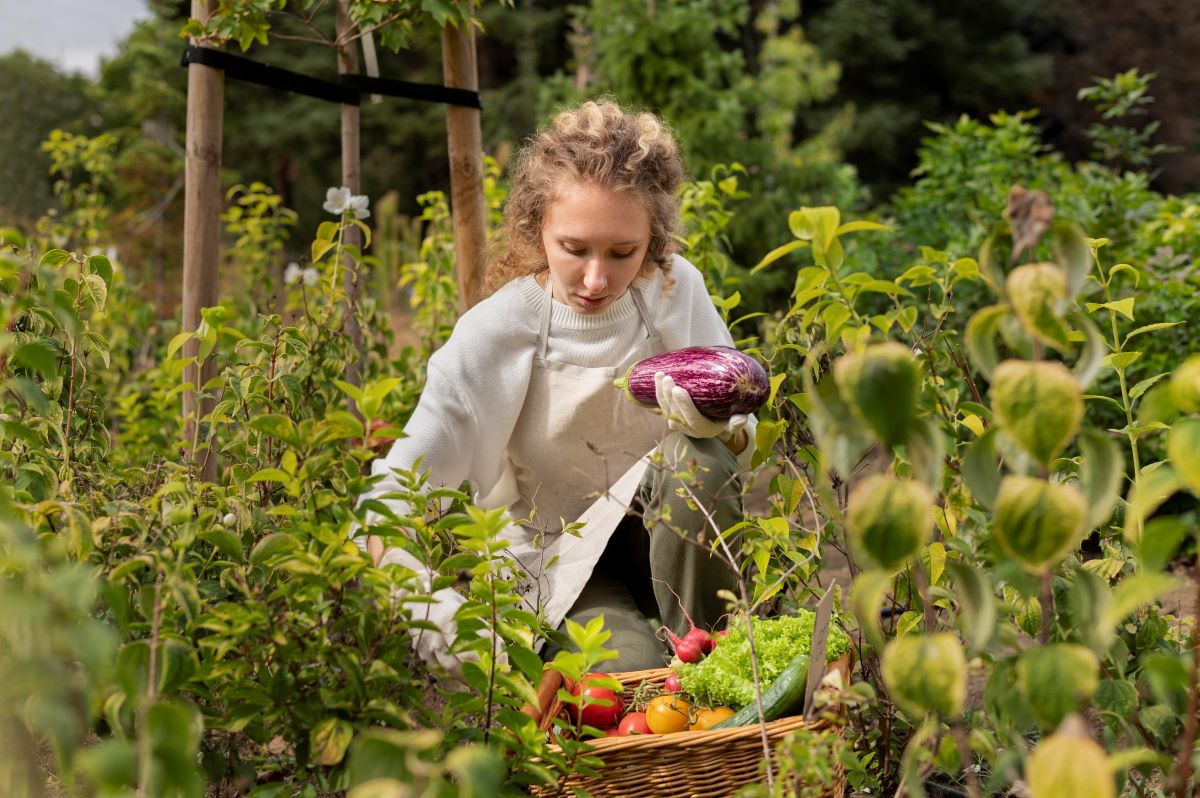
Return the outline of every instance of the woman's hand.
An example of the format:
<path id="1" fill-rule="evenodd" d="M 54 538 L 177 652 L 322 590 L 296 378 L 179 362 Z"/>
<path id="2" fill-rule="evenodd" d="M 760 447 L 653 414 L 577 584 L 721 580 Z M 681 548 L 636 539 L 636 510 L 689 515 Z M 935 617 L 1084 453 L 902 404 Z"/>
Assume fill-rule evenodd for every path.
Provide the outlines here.
<path id="1" fill-rule="evenodd" d="M 668 419 L 669 428 L 678 431 L 691 438 L 718 438 L 728 445 L 741 443 L 736 453 L 745 448 L 745 436 L 741 434 L 748 420 L 748 415 L 736 414 L 724 421 L 711 419 L 703 415 L 696 407 L 687 391 L 676 385 L 673 379 L 664 372 L 655 372 L 655 382 L 657 403 Z"/>
<path id="2" fill-rule="evenodd" d="M 385 549 L 382 538 L 375 535 L 369 535 L 367 541 L 367 552 L 371 557 L 374 565 L 378 566 L 382 558 Z"/>

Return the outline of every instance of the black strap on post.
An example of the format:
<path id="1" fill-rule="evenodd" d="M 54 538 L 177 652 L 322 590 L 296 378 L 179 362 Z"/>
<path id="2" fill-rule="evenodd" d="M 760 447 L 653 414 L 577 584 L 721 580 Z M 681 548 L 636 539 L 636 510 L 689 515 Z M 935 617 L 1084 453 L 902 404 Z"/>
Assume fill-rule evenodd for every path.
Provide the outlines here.
<path id="1" fill-rule="evenodd" d="M 482 109 L 478 92 L 435 85 L 355 75 L 343 75 L 335 82 L 312 77 L 281 68 L 259 63 L 251 59 L 211 48 L 189 45 L 182 54 L 181 67 L 194 63 L 224 70 L 226 77 L 340 104 L 359 105 L 362 94 L 374 94 Z"/>

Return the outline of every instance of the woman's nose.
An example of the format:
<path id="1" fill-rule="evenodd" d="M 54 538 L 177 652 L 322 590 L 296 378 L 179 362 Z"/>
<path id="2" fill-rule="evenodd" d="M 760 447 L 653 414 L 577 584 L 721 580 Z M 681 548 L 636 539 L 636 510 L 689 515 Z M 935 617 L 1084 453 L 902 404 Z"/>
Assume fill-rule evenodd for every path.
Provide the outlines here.
<path id="1" fill-rule="evenodd" d="M 583 285 L 586 291 L 593 296 L 597 296 L 603 293 L 607 286 L 606 266 L 598 259 L 593 259 L 588 262 L 585 268 L 583 279 Z"/>

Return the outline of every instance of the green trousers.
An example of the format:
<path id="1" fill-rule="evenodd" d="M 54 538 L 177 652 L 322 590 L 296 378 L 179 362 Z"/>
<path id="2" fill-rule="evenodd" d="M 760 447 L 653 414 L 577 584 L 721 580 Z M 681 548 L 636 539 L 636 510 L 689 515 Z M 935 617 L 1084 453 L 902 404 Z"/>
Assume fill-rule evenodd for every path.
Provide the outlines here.
<path id="1" fill-rule="evenodd" d="M 657 449 L 662 458 L 651 463 L 641 483 L 635 506 L 613 534 L 591 577 L 566 617 L 582 625 L 602 614 L 611 637 L 605 645 L 619 652 L 619 658 L 602 663 L 597 669 L 605 672 L 628 671 L 661 667 L 671 658 L 664 636 L 656 636 L 654 619 L 681 635 L 689 629 L 684 610 L 701 627 L 717 629 L 726 611 L 726 602 L 716 596 L 720 589 L 736 591 L 736 577 L 725 556 L 710 554 L 717 529 L 725 530 L 742 519 L 741 487 L 736 456 L 718 439 L 691 439 L 675 431 L 665 437 Z M 549 646 L 543 656 L 552 657 L 555 649 Z"/>

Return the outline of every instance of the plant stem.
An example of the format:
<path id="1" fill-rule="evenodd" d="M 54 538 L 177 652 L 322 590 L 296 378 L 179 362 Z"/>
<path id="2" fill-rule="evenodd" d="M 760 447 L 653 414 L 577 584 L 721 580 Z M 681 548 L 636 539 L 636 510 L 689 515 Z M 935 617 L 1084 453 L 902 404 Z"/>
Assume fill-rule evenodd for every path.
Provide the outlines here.
<path id="1" fill-rule="evenodd" d="M 1041 576 L 1040 601 L 1041 605 L 1040 612 L 1040 628 L 1038 638 L 1039 643 L 1044 646 L 1049 644 L 1050 636 L 1050 618 L 1052 610 L 1053 595 L 1052 584 L 1052 576 L 1050 571 L 1046 570 Z"/>
<path id="2" fill-rule="evenodd" d="M 934 634 L 936 623 L 935 609 L 930 600 L 929 591 L 929 579 L 919 558 L 914 562 L 912 570 L 922 602 L 924 627 L 927 634 Z"/>
<path id="3" fill-rule="evenodd" d="M 952 731 L 957 744 L 963 769 L 967 782 L 967 790 L 969 798 L 981 798 L 982 795 L 977 775 L 973 768 L 973 756 L 966 728 L 959 721 L 952 725 Z"/>

